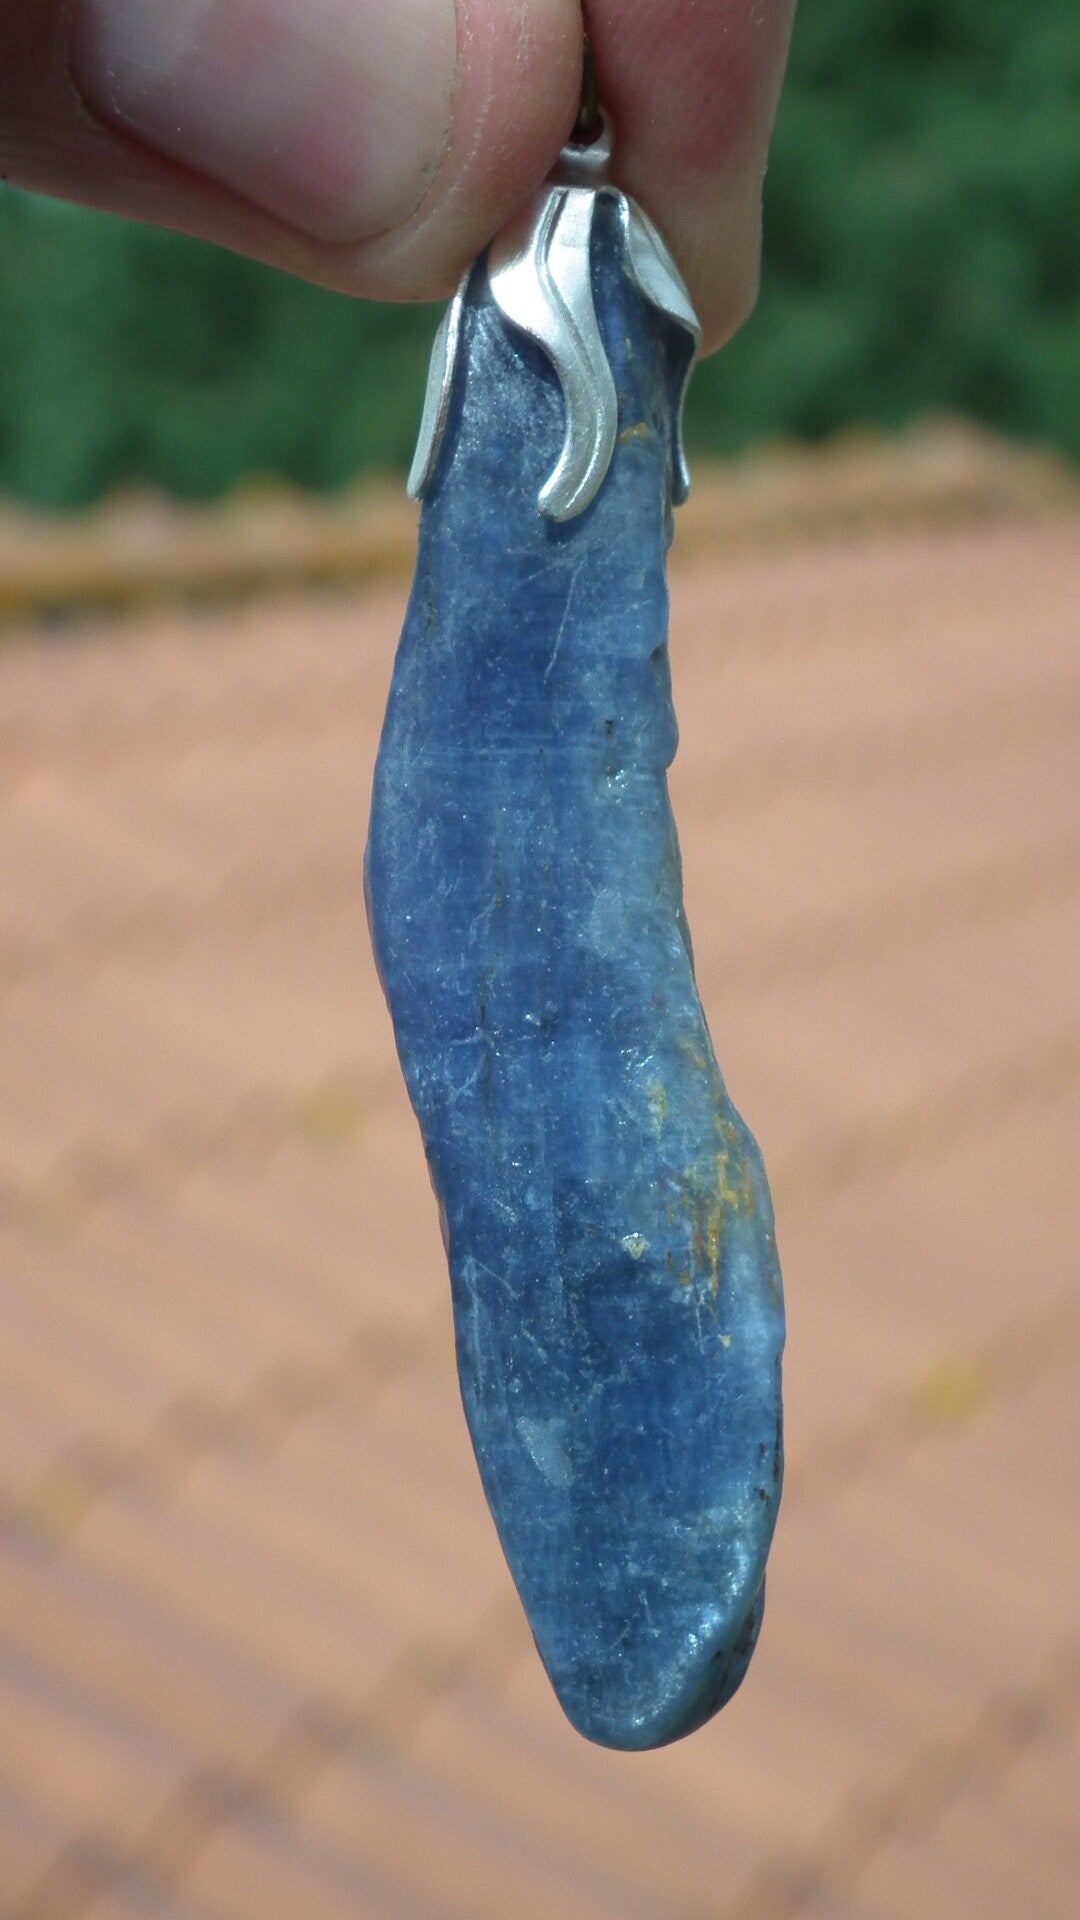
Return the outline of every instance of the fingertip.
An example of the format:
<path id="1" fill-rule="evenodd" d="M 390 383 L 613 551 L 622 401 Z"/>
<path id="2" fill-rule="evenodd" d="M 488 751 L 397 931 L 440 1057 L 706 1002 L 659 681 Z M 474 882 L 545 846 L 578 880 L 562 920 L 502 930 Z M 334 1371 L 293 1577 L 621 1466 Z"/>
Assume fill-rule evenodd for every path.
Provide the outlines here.
<path id="1" fill-rule="evenodd" d="M 715 193 L 706 206 L 694 205 L 672 211 L 670 246 L 681 264 L 694 298 L 703 333 L 703 352 L 707 355 L 725 345 L 751 317 L 759 293 L 762 244 L 762 180 L 756 171 L 727 179 L 722 192 Z"/>
<path id="2" fill-rule="evenodd" d="M 748 316 L 755 302 L 759 275 L 761 190 L 794 9 L 790 0 L 680 0 L 589 0 L 589 21 L 599 69 L 601 93 L 615 118 L 616 170 L 620 183 L 644 205 L 668 240 L 689 285 L 703 325 L 706 352 L 722 345 Z"/>
<path id="3" fill-rule="evenodd" d="M 582 40 L 580 0 L 533 0 L 527 8 L 512 0 L 457 0 L 457 69 L 449 138 L 441 165 L 421 205 L 407 223 L 358 250 L 349 270 L 364 284 L 377 279 L 382 298 L 423 298 L 450 289 L 470 262 L 518 210 L 551 167 L 573 123 L 580 89 Z"/>

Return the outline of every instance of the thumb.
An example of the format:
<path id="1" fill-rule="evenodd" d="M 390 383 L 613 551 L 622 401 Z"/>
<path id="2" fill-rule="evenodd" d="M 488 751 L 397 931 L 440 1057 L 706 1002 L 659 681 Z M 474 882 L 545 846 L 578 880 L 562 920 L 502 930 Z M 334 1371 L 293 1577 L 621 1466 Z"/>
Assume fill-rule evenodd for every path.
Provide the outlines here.
<path id="1" fill-rule="evenodd" d="M 433 297 L 444 291 L 546 172 L 572 120 L 580 70 L 581 13 L 574 0 L 295 0 L 0 0 L 0 173 L 22 184 L 195 233 L 352 292 L 383 298 Z"/>

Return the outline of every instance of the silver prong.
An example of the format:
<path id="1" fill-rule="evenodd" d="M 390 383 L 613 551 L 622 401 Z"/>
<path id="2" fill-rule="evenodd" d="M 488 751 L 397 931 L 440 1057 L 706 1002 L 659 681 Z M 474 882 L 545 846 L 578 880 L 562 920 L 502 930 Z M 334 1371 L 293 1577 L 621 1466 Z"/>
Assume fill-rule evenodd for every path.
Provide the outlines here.
<path id="1" fill-rule="evenodd" d="M 455 368 L 461 337 L 466 276 L 442 318 L 433 345 L 423 411 L 416 448 L 407 483 L 409 497 L 417 501 L 422 499 L 434 475 L 450 411 Z"/>
<path id="2" fill-rule="evenodd" d="M 661 235 L 649 217 L 636 202 L 620 196 L 628 264 L 632 278 L 645 299 L 689 334 L 692 347 L 683 379 L 674 421 L 673 476 L 673 493 L 675 504 L 682 504 L 689 495 L 691 480 L 684 439 L 684 410 L 690 379 L 701 348 L 702 330 L 688 289 Z"/>
<path id="3" fill-rule="evenodd" d="M 546 351 L 557 373 L 566 404 L 566 434 L 558 463 L 539 495 L 542 512 L 560 522 L 582 513 L 596 495 L 609 468 L 617 436 L 618 400 L 597 320 L 591 283 L 591 234 L 597 196 L 593 189 L 557 186 L 549 190 L 524 223 L 513 226 L 493 248 L 488 275 L 494 300 L 506 318 Z"/>

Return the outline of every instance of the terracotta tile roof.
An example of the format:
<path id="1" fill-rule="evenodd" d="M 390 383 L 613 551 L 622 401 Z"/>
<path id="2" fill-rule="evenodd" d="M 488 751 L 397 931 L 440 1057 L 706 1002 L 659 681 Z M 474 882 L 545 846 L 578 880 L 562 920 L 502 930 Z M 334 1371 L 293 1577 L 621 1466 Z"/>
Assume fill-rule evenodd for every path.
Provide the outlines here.
<path id="1" fill-rule="evenodd" d="M 711 1727 L 664 1753 L 631 1758 L 589 1749 L 563 1722 L 537 1664 L 483 1505 L 456 1395 L 443 1252 L 364 929 L 359 872 L 372 759 L 403 597 L 399 589 L 149 614 L 141 623 L 10 634 L 0 661 L 0 1911 L 7 1920 L 860 1920 L 1070 1920 L 1077 1907 L 1080 1304 L 1076 1293 L 1074 1116 L 1080 1058 L 1071 949 L 1080 915 L 1080 837 L 1075 830 L 1077 517 L 858 533 L 710 562 L 699 541 L 674 578 L 673 657 L 684 739 L 673 781 L 703 990 L 728 1078 L 774 1169 L 790 1305 L 789 1472 L 761 1647 L 744 1690 Z"/>

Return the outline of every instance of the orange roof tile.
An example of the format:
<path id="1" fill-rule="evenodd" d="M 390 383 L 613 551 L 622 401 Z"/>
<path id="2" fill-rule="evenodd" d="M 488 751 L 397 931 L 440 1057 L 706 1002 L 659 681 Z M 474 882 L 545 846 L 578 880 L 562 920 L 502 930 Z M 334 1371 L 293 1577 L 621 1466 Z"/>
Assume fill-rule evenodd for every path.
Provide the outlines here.
<path id="1" fill-rule="evenodd" d="M 438 1225 L 363 927 L 360 869 L 372 761 L 403 594 L 280 598 L 65 631 L 10 633 L 0 660 L 0 1914 L 12 1920 L 833 1920 L 1071 1920 L 1080 1894 L 1077 1595 L 1080 1320 L 1075 1274 L 1076 966 L 1080 846 L 1073 815 L 1080 686 L 1072 659 L 1080 521 L 1061 506 L 1048 517 L 824 537 L 812 545 L 708 560 L 702 526 L 673 583 L 673 660 L 684 738 L 673 781 L 703 991 L 730 1083 L 773 1167 L 790 1306 L 788 1478 L 761 1647 L 745 1687 L 716 1723 L 671 1750 L 630 1758 L 588 1748 L 563 1721 L 538 1666 L 485 1510 L 458 1403 Z"/>

